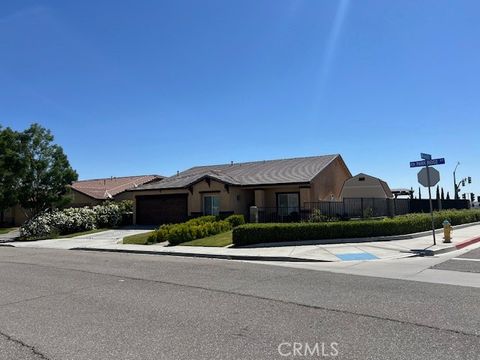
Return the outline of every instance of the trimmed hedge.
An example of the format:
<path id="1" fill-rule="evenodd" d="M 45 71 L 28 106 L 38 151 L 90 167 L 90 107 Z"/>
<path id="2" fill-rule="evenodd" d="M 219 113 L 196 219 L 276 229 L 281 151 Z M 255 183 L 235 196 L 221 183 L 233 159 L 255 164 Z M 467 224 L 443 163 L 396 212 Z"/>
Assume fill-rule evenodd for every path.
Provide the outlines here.
<path id="1" fill-rule="evenodd" d="M 261 243 L 310 240 L 371 237 L 398 235 L 427 231 L 431 228 L 431 219 L 430 214 L 411 214 L 390 218 L 379 220 L 344 221 L 336 222 L 312 223 L 290 223 L 250 224 L 239 226 L 233 230 L 233 244 L 238 246 Z M 449 210 L 434 213 L 435 228 L 441 228 L 444 220 L 448 219 L 452 225 L 456 225 L 480 221 L 480 210 Z"/>
<path id="2" fill-rule="evenodd" d="M 184 223 L 176 224 L 168 224 L 162 225 L 148 238 L 148 242 L 155 243 L 167 241 L 172 245 L 178 245 L 182 243 L 214 235 L 231 230 L 231 229 L 246 223 L 245 222 L 243 215 L 231 215 L 224 220 L 220 220 L 215 216 L 203 216 L 191 219 Z"/>

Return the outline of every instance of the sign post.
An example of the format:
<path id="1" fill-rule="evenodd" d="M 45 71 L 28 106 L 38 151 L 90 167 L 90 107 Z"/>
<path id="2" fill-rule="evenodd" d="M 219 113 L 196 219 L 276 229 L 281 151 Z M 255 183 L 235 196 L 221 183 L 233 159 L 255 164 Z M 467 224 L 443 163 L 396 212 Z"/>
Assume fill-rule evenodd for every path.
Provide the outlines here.
<path id="1" fill-rule="evenodd" d="M 429 199 L 429 204 L 431 216 L 432 229 L 433 239 L 434 245 L 436 245 L 436 238 L 434 221 L 433 210 L 432 199 L 431 192 L 431 188 L 432 184 L 431 181 L 429 168 L 427 163 L 426 167 L 428 185 Z"/>
<path id="2" fill-rule="evenodd" d="M 434 168 L 429 166 L 445 164 L 445 158 L 432 159 L 432 155 L 428 154 L 421 153 L 422 161 L 418 161 L 410 162 L 410 167 L 425 167 L 417 174 L 419 183 L 425 187 L 428 187 L 429 199 L 429 203 L 431 218 L 433 241 L 434 245 L 436 245 L 436 239 L 432 200 L 431 191 L 431 187 L 436 185 L 440 180 L 440 175 L 438 171 Z"/>

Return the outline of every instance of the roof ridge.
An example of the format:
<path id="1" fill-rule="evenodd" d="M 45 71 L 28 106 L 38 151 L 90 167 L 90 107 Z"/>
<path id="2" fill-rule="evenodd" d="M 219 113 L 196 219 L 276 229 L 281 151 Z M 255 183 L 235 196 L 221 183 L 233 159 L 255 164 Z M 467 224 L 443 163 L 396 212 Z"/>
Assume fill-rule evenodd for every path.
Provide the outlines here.
<path id="1" fill-rule="evenodd" d="M 77 180 L 72 183 L 87 182 L 91 181 L 110 180 L 117 179 L 134 178 L 138 178 L 151 176 L 156 177 L 164 177 L 166 176 L 155 174 L 147 174 L 143 175 L 138 175 L 122 176 L 118 176 L 102 178 L 89 179 Z"/>
<path id="2" fill-rule="evenodd" d="M 227 167 L 231 166 L 247 164 L 251 164 L 269 162 L 292 160 L 309 159 L 325 157 L 331 157 L 335 158 L 341 155 L 338 153 L 333 153 L 335 154 L 317 155 L 298 157 L 289 158 L 273 159 L 260 160 L 252 161 L 238 162 L 231 164 L 233 163 L 214 164 L 197 166 L 192 167 L 184 171 L 187 171 L 195 169 L 212 167 L 217 166 L 223 166 Z"/>

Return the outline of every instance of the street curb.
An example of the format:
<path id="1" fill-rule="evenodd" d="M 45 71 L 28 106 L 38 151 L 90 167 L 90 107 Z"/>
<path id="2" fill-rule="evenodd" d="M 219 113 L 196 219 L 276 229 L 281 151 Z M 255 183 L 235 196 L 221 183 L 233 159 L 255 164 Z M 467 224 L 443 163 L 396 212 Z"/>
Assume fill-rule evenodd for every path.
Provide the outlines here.
<path id="1" fill-rule="evenodd" d="M 10 244 L 6 244 L 0 243 L 0 247 L 15 247 L 15 246 Z"/>
<path id="2" fill-rule="evenodd" d="M 284 256 L 266 256 L 244 255 L 233 255 L 211 254 L 194 253 L 174 252 L 148 251 L 142 250 L 120 249 L 111 249 L 89 248 L 76 247 L 68 250 L 99 252 L 129 253 L 133 254 L 152 255 L 178 256 L 181 257 L 208 258 L 231 260 L 258 261 L 269 261 L 292 262 L 313 262 L 318 263 L 333 262 L 335 261 L 312 259 L 300 258 Z"/>
<path id="3" fill-rule="evenodd" d="M 410 252 L 417 254 L 420 256 L 432 256 L 447 253 L 465 248 L 466 247 L 474 244 L 478 242 L 480 242 L 480 237 L 474 237 L 476 238 L 469 239 L 452 246 L 445 248 L 433 250 L 427 249 L 411 249 Z"/>
<path id="4" fill-rule="evenodd" d="M 478 242 L 480 242 L 480 237 L 475 237 L 477 238 L 474 238 L 464 241 L 460 243 L 455 246 L 458 250 L 468 246 L 474 244 Z"/>

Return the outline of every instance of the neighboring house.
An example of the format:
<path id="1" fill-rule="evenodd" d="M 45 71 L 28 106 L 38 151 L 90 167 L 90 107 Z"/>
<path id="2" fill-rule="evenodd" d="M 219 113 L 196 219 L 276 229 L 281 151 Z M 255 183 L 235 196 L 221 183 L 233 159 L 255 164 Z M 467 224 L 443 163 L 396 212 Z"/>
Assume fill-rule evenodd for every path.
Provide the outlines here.
<path id="1" fill-rule="evenodd" d="M 296 212 L 307 203 L 325 200 L 338 199 L 343 183 L 352 175 L 339 154 L 333 155 L 264 161 L 195 167 L 155 183 L 139 186 L 128 191 L 135 196 L 134 219 L 135 224 L 157 224 L 180 222 L 184 221 L 190 217 L 204 215 L 216 215 L 243 214 L 248 217 L 249 207 L 254 205 L 260 208 L 275 208 L 286 213 Z"/>
<path id="2" fill-rule="evenodd" d="M 143 175 L 139 176 L 115 177 L 100 179 L 84 180 L 73 182 L 71 186 L 72 194 L 72 202 L 68 205 L 73 207 L 92 206 L 97 205 L 107 200 L 117 201 L 126 200 L 133 200 L 133 195 L 131 192 L 127 192 L 128 189 L 135 188 L 142 185 L 155 183 L 163 179 L 164 177 L 157 175 Z"/>
<path id="3" fill-rule="evenodd" d="M 344 182 L 340 197 L 343 199 L 350 198 L 393 198 L 394 196 L 391 190 L 386 182 L 378 178 L 362 173 L 348 179 Z"/>
<path id="4" fill-rule="evenodd" d="M 72 207 L 95 206 L 107 200 L 117 201 L 126 200 L 133 200 L 133 194 L 125 190 L 142 185 L 155 183 L 165 178 L 158 175 L 142 175 L 140 176 L 114 177 L 102 179 L 84 180 L 74 182 L 71 186 L 71 202 L 67 205 Z M 19 205 L 6 210 L 3 215 L 4 224 L 11 224 L 16 226 L 20 226 L 28 219 L 25 210 Z"/>

